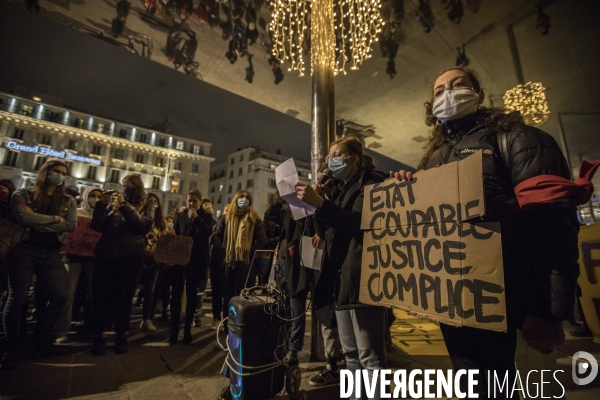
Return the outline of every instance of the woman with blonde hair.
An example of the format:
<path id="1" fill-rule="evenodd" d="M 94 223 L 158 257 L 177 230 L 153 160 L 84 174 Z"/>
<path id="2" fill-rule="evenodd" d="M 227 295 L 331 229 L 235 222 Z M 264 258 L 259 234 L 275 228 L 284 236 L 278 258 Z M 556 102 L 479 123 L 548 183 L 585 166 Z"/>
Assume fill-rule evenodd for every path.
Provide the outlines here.
<path id="1" fill-rule="evenodd" d="M 27 301 L 33 275 L 37 275 L 37 284 L 41 286 L 48 300 L 47 306 L 38 310 L 38 320 L 35 332 L 36 347 L 41 354 L 53 354 L 56 326 L 61 312 L 69 296 L 68 273 L 62 262 L 61 247 L 67 242 L 67 232 L 73 232 L 77 225 L 77 205 L 75 199 L 65 193 L 65 178 L 68 173 L 68 167 L 61 160 L 47 161 L 40 169 L 32 190 L 22 189 L 15 191 L 12 197 L 12 213 L 15 220 L 24 230 L 21 240 L 8 255 L 9 295 L 3 318 L 4 328 L 6 335 L 6 347 L 1 363 L 2 369 L 14 368 L 17 364 L 15 343 L 18 337 L 23 306 Z"/>
<path id="2" fill-rule="evenodd" d="M 228 317 L 229 302 L 231 298 L 238 295 L 244 287 L 248 273 L 249 265 L 256 250 L 261 249 L 267 240 L 263 223 L 258 213 L 254 207 L 252 195 L 247 191 L 243 190 L 236 193 L 232 201 L 228 206 L 226 217 L 220 220 L 213 235 L 213 245 L 222 247 L 225 251 L 225 280 L 223 292 L 223 318 Z"/>
<path id="3" fill-rule="evenodd" d="M 153 224 L 155 213 L 154 203 L 148 202 L 142 179 L 137 175 L 128 175 L 123 180 L 123 192 L 113 191 L 104 191 L 94 210 L 91 228 L 103 234 L 96 246 L 94 254 L 96 258 L 93 277 L 93 299 L 90 332 L 94 337 L 91 354 L 96 356 L 105 355 L 106 345 L 103 338 L 103 331 L 112 314 L 116 334 L 115 353 L 122 354 L 128 351 L 128 345 L 124 334 L 129 330 L 132 301 L 137 284 L 137 277 L 143 266 L 142 258 L 146 255 L 147 243 L 147 235 Z"/>

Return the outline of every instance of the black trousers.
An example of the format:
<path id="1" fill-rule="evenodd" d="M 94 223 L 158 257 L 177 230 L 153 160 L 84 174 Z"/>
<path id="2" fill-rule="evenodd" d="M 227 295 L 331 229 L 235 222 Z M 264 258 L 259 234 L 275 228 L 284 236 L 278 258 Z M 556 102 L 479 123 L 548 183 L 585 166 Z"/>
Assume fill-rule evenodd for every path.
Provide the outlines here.
<path id="1" fill-rule="evenodd" d="M 120 336 L 129 330 L 132 302 L 140 272 L 143 267 L 141 257 L 116 259 L 96 259 L 92 282 L 93 287 L 92 312 L 90 324 L 90 332 L 94 335 L 101 335 L 112 317 L 114 321 L 114 330 Z"/>
<path id="2" fill-rule="evenodd" d="M 185 329 L 191 329 L 191 325 L 193 321 L 197 306 L 198 300 L 197 292 L 202 279 L 206 279 L 207 270 L 206 266 L 208 261 L 203 264 L 189 264 L 185 266 L 178 265 L 169 267 L 170 280 L 172 287 L 172 293 L 170 306 L 171 314 L 171 325 L 173 331 L 179 331 L 179 327 L 181 320 L 181 302 L 184 286 L 185 286 L 187 300 L 185 320 Z"/>
<path id="3" fill-rule="evenodd" d="M 217 320 L 221 320 L 221 313 L 223 309 L 223 292 L 225 280 L 225 265 L 221 262 L 211 262 L 210 267 L 210 276 L 212 295 L 212 308 L 213 318 Z"/>
<path id="4" fill-rule="evenodd" d="M 248 266 L 241 262 L 236 262 L 236 268 L 226 267 L 225 276 L 225 281 L 223 291 L 223 317 L 226 318 L 229 314 L 229 303 L 232 298 L 239 295 L 242 289 L 244 288 L 248 273 Z"/>
<path id="5" fill-rule="evenodd" d="M 474 393 L 479 393 L 479 398 L 494 398 L 492 386 L 490 385 L 490 396 L 488 396 L 488 383 L 487 378 L 489 370 L 492 382 L 494 370 L 501 383 L 508 370 L 508 393 L 506 389 L 501 393 L 496 389 L 496 399 L 509 399 L 510 393 L 516 374 L 515 364 L 516 338 L 516 332 L 514 328 L 508 328 L 507 332 L 498 332 L 467 327 L 456 327 L 439 324 L 455 371 L 462 369 L 479 369 L 479 375 L 477 376 L 478 384 Z M 461 391 L 467 392 L 467 376 L 463 375 L 461 381 Z M 519 392 L 515 391 L 515 399 L 519 398 Z"/>

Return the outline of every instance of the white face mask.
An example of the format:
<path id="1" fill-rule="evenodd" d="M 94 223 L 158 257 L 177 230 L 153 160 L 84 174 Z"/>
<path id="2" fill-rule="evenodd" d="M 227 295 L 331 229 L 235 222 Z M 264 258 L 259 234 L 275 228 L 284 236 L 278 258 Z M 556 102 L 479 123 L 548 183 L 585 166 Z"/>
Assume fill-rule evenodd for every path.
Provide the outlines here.
<path id="1" fill-rule="evenodd" d="M 446 89 L 433 103 L 432 114 L 442 122 L 446 122 L 450 120 L 458 119 L 476 112 L 479 105 L 479 95 L 473 88 L 463 87 L 464 88 L 450 89 Z"/>

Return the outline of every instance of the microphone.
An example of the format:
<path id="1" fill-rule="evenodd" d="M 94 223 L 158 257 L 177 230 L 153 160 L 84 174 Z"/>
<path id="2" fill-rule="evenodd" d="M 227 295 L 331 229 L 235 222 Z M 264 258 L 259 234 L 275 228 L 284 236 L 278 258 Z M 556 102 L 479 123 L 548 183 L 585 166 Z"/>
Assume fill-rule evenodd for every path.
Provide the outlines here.
<path id="1" fill-rule="evenodd" d="M 323 171 L 322 176 L 318 183 L 322 185 L 324 185 L 327 181 L 329 179 L 333 177 L 331 170 L 328 168 L 327 168 Z"/>

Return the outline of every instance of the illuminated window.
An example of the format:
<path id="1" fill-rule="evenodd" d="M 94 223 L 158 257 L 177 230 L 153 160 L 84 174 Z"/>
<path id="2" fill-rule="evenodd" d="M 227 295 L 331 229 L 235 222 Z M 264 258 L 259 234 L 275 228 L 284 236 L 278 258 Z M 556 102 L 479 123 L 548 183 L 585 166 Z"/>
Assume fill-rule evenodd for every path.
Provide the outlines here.
<path id="1" fill-rule="evenodd" d="M 171 193 L 179 193 L 180 187 L 180 181 L 181 180 L 173 179 L 171 183 Z"/>
<path id="2" fill-rule="evenodd" d="M 101 123 L 98 123 L 96 131 L 98 133 L 104 133 L 105 125 Z"/>
<path id="3" fill-rule="evenodd" d="M 176 144 L 176 148 L 177 150 L 181 150 L 181 151 L 185 150 L 185 142 L 183 141 L 177 141 Z"/>
<path id="4" fill-rule="evenodd" d="M 158 167 L 164 167 L 164 159 L 160 157 L 157 157 L 156 159 L 155 166 Z"/>
<path id="5" fill-rule="evenodd" d="M 31 116 L 33 112 L 33 106 L 27 105 L 22 105 L 20 110 L 19 114 L 27 116 Z"/>

